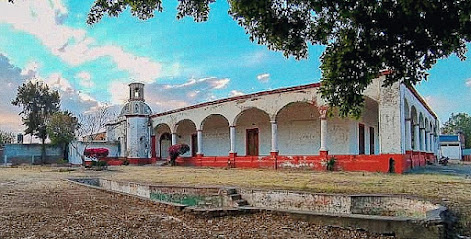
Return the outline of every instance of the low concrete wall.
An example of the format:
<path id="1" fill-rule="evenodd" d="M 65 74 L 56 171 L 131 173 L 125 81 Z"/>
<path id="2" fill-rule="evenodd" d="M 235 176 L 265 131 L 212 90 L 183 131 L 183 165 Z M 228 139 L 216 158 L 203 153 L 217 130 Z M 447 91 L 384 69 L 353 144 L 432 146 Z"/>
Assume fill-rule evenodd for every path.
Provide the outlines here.
<path id="1" fill-rule="evenodd" d="M 41 144 L 5 144 L 3 151 L 3 155 L 2 162 L 5 163 L 15 165 L 25 163 L 29 164 L 40 163 L 41 157 Z M 46 163 L 57 163 L 61 159 L 63 159 L 63 150 L 59 147 L 50 145 L 46 145 Z"/>

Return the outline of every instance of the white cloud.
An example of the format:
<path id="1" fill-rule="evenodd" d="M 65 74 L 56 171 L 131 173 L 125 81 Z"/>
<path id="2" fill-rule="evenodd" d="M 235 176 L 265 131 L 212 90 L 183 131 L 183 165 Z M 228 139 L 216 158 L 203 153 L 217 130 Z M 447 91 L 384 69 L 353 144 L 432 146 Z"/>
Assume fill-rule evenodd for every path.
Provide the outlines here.
<path id="1" fill-rule="evenodd" d="M 211 86 L 215 89 L 221 89 L 225 88 L 230 81 L 230 79 L 226 78 L 222 79 L 216 80 L 215 81 L 211 81 Z"/>
<path id="2" fill-rule="evenodd" d="M 265 83 L 269 81 L 270 79 L 270 74 L 266 73 L 262 74 L 261 74 L 257 76 L 257 79 L 261 82 Z"/>
<path id="3" fill-rule="evenodd" d="M 79 79 L 79 85 L 85 88 L 92 88 L 94 86 L 94 82 L 92 80 L 91 82 L 91 77 L 90 73 L 82 71 L 82 72 L 77 73 L 75 77 Z"/>
<path id="4" fill-rule="evenodd" d="M 471 78 L 470 78 L 466 80 L 465 79 L 465 84 L 467 87 L 471 87 Z"/>
<path id="5" fill-rule="evenodd" d="M 140 81 L 148 83 L 154 82 L 156 78 L 161 77 L 162 65 L 147 57 L 137 56 L 125 51 L 120 46 L 108 45 L 99 46 L 94 39 L 88 36 L 85 30 L 66 26 L 62 24 L 67 17 L 68 11 L 60 0 L 46 1 L 26 0 L 24 1 L 16 1 L 14 5 L 5 1 L 0 2 L 0 23 L 4 23 L 11 24 L 14 29 L 28 33 L 36 37 L 55 55 L 71 66 L 76 66 L 104 57 L 110 57 L 112 61 L 116 64 L 118 69 L 129 72 L 134 79 Z"/>
<path id="6" fill-rule="evenodd" d="M 244 93 L 240 91 L 234 90 L 232 90 L 231 92 L 230 90 L 229 97 L 232 97 L 244 95 Z"/>
<path id="7" fill-rule="evenodd" d="M 108 89 L 111 96 L 111 103 L 114 104 L 124 104 L 128 98 L 128 84 L 126 83 L 115 80 L 113 81 L 111 81 L 111 82 Z"/>

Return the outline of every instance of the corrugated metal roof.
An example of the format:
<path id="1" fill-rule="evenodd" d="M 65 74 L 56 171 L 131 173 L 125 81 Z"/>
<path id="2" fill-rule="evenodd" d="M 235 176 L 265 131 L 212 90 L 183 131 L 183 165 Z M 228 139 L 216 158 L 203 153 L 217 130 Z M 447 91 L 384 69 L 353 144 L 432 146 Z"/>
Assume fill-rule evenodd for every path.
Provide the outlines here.
<path id="1" fill-rule="evenodd" d="M 439 142 L 455 142 L 459 141 L 458 135 L 440 135 L 439 138 Z"/>

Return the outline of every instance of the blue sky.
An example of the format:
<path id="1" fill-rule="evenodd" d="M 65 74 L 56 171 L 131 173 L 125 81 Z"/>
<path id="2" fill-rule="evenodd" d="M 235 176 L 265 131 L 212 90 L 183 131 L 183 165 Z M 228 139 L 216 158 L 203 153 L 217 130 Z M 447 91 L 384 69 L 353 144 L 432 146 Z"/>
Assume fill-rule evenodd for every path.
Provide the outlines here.
<path id="1" fill-rule="evenodd" d="M 292 58 L 287 59 L 279 52 L 272 52 L 264 46 L 251 42 L 243 29 L 227 14 L 228 6 L 225 0 L 211 5 L 212 10 L 208 22 L 196 23 L 190 18 L 176 20 L 176 1 L 164 1 L 164 12 L 147 21 L 138 20 L 127 12 L 116 18 L 105 18 L 96 25 L 89 26 L 84 22 L 93 0 L 23 0 L 13 5 L 0 0 L 0 79 L 6 87 L 0 97 L 0 129 L 20 131 L 19 110 L 8 103 L 15 95 L 16 87 L 33 76 L 43 80 L 61 92 L 63 108 L 79 113 L 104 104 L 118 105 L 126 99 L 128 83 L 134 81 L 146 82 L 146 100 L 155 112 L 171 109 L 209 100 L 270 89 L 317 82 L 320 78 L 319 57 L 324 50 L 324 46 L 310 46 L 308 59 L 297 61 Z M 446 120 L 451 112 L 471 112 L 471 60 L 461 61 L 453 56 L 448 59 L 442 60 L 430 71 L 429 81 L 422 83 L 416 87 L 437 113 L 442 121 Z"/>

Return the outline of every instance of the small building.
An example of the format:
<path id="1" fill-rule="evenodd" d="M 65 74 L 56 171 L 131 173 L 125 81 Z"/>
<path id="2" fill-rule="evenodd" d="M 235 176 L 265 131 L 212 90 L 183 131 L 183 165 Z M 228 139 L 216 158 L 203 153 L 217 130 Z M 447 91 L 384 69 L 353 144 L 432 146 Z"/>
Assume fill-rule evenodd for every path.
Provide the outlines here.
<path id="1" fill-rule="evenodd" d="M 458 160 L 462 160 L 464 143 L 462 142 L 463 138 L 459 132 L 458 134 L 454 135 L 441 135 L 439 136 L 440 148 L 440 157 L 448 157 L 449 159 Z"/>
<path id="2" fill-rule="evenodd" d="M 330 109 L 327 102 L 322 98 L 319 92 L 320 83 L 283 88 L 212 101 L 164 112 L 153 114 L 144 99 L 144 85 L 137 83 L 130 84 L 130 97 L 119 117 L 107 126 L 106 136 L 108 141 L 120 142 L 120 157 L 127 158 L 130 163 L 145 164 L 168 159 L 168 146 L 183 143 L 190 146 L 190 151 L 177 160 L 177 165 L 253 168 L 308 168 L 316 170 L 325 170 L 326 161 L 335 158 L 336 169 L 349 171 L 396 172 L 401 173 L 414 167 L 426 165 L 426 161 L 434 161 L 438 152 L 438 121 L 437 116 L 413 87 L 398 82 L 389 87 L 382 87 L 387 70 L 367 87 L 364 93 L 365 104 L 361 117 L 357 119 L 336 117 L 336 109 Z M 333 112 L 333 117 L 328 116 L 329 109 Z"/>

